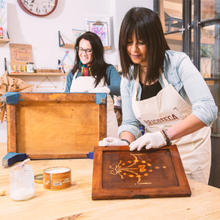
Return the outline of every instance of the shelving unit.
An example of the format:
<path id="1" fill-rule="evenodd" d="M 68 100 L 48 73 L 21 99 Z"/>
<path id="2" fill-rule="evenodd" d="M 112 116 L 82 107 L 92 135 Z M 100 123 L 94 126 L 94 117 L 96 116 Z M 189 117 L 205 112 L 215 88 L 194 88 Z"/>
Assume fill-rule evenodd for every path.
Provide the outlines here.
<path id="1" fill-rule="evenodd" d="M 47 73 L 49 72 L 43 73 L 44 72 L 40 73 L 28 73 L 24 72 L 20 73 L 15 73 L 11 72 L 10 74 L 9 72 L 9 76 L 64 76 L 67 74 L 61 73 Z"/>
<path id="2" fill-rule="evenodd" d="M 0 44 L 5 44 L 11 41 L 9 40 L 11 39 L 0 39 Z"/>
<path id="3" fill-rule="evenodd" d="M 10 42 L 10 38 L 8 32 L 7 33 L 8 39 L 0 39 L 0 44 L 5 44 L 9 42 Z"/>
<path id="4" fill-rule="evenodd" d="M 73 44 L 65 43 L 60 33 L 60 31 L 58 31 L 59 41 L 59 47 L 70 49 L 75 49 L 75 44 Z M 114 47 L 110 47 L 104 46 L 104 50 L 107 51 L 108 50 L 112 50 L 113 48 Z"/>

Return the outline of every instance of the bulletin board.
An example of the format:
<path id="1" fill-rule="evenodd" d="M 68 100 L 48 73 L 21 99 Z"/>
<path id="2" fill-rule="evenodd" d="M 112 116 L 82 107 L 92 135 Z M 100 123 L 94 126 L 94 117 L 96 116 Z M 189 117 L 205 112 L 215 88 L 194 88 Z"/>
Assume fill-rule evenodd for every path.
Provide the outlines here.
<path id="1" fill-rule="evenodd" d="M 190 196 L 191 192 L 177 147 L 173 145 L 154 150 L 153 149 L 149 150 L 143 149 L 140 151 L 130 151 L 128 146 L 109 146 L 105 148 L 101 147 L 95 147 L 94 152 L 93 174 L 92 191 L 92 200 L 101 199 L 122 199 L 129 198 L 131 199 L 155 197 L 181 197 Z"/>
<path id="2" fill-rule="evenodd" d="M 11 69 L 15 70 L 14 69 L 14 65 L 18 66 L 19 65 L 21 66 L 21 70 L 24 70 L 23 66 L 27 64 L 27 62 L 33 62 L 32 47 L 32 45 L 26 44 L 16 44 L 10 43 L 9 45 L 10 51 L 11 65 Z"/>

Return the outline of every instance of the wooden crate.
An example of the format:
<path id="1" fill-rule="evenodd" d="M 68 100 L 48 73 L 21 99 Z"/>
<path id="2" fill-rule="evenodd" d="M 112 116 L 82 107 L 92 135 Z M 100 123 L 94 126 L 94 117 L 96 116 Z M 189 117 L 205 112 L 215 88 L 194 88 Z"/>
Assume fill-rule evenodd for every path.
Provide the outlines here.
<path id="1" fill-rule="evenodd" d="M 191 191 L 185 174 L 180 156 L 176 145 L 161 148 L 157 150 L 149 150 L 143 149 L 140 151 L 129 151 L 129 146 L 111 146 L 105 148 L 101 147 L 95 147 L 94 154 L 93 172 L 92 193 L 92 200 L 101 199 L 124 199 L 129 198 L 131 199 L 157 197 L 185 197 L 191 195 Z"/>
<path id="2" fill-rule="evenodd" d="M 85 158 L 89 152 L 93 151 L 95 145 L 98 145 L 99 140 L 101 140 L 106 137 L 106 94 L 74 93 L 19 93 L 20 96 L 17 104 L 7 104 L 7 129 L 8 135 L 7 140 L 8 148 L 8 152 L 26 153 L 31 159 L 73 158 Z"/>

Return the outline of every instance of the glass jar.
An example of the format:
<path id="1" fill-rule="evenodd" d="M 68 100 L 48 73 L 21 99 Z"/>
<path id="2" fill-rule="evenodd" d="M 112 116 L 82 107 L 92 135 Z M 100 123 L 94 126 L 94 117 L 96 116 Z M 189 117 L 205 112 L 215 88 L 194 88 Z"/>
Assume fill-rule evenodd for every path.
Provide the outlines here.
<path id="1" fill-rule="evenodd" d="M 27 62 L 27 73 L 34 73 L 34 63 L 32 62 Z"/>
<path id="2" fill-rule="evenodd" d="M 35 192 L 34 183 L 34 176 L 33 169 L 31 165 L 25 165 L 20 169 L 18 169 L 17 166 L 15 166 L 11 168 L 10 177 L 10 195 L 12 200 L 20 201 L 24 200 L 28 200 L 32 198 L 33 197 Z"/>

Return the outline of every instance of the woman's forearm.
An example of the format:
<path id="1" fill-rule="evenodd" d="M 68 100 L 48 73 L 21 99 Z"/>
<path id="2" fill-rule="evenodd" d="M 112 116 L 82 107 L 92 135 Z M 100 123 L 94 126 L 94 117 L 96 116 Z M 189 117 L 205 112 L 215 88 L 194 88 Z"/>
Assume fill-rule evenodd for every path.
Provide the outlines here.
<path id="1" fill-rule="evenodd" d="M 185 118 L 185 119 L 178 123 L 167 129 L 168 134 L 171 140 L 173 140 L 177 139 L 194 132 L 206 126 L 206 124 L 202 122 L 199 118 L 192 114 L 191 114 Z"/>
<path id="2" fill-rule="evenodd" d="M 120 136 L 120 139 L 125 139 L 129 141 L 131 144 L 134 140 L 135 142 L 135 137 L 134 136 L 131 132 L 125 131 L 123 131 Z"/>

